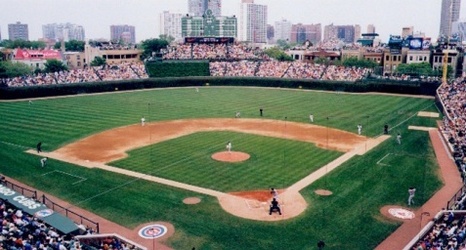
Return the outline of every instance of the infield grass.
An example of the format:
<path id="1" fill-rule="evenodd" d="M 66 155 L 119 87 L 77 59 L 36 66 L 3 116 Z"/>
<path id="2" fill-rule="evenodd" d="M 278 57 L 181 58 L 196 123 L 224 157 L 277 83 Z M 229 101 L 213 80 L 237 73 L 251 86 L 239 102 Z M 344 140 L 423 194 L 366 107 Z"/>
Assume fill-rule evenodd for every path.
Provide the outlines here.
<path id="1" fill-rule="evenodd" d="M 314 144 L 233 132 L 201 132 L 131 151 L 128 158 L 115 162 L 109 163 L 109 165 L 125 168 L 134 171 L 174 180 L 181 182 L 225 192 L 267 189 L 271 187 L 286 188 L 341 155 L 343 153 L 317 148 Z M 234 163 L 221 162 L 213 160 L 210 156 L 216 152 L 224 151 L 226 141 L 232 141 L 235 150 L 246 152 L 252 156 L 247 161 Z"/>
<path id="2" fill-rule="evenodd" d="M 435 118 L 415 117 L 418 111 L 437 112 L 432 99 L 377 95 L 361 95 L 273 89 L 223 87 L 219 88 L 201 88 L 198 94 L 193 88 L 157 90 L 40 100 L 34 100 L 30 106 L 27 101 L 0 102 L 1 119 L 0 124 L 0 173 L 57 196 L 77 206 L 82 207 L 127 227 L 133 227 L 152 221 L 167 221 L 174 224 L 176 233 L 166 243 L 176 249 L 286 249 L 316 249 L 317 240 L 325 240 L 327 249 L 373 249 L 400 224 L 386 219 L 379 214 L 380 207 L 390 204 L 406 205 L 408 186 L 417 187 L 416 206 L 423 203 L 442 185 L 437 176 L 438 169 L 427 132 L 407 130 L 408 125 L 435 126 Z M 404 142 L 399 146 L 392 137 L 364 156 L 357 156 L 300 192 L 309 203 L 308 209 L 298 217 L 280 222 L 259 222 L 239 218 L 224 212 L 215 198 L 97 169 L 89 169 L 50 159 L 46 170 L 40 168 L 39 157 L 25 153 L 25 149 L 34 148 L 37 142 L 43 141 L 43 151 L 51 151 L 85 136 L 116 127 L 138 123 L 143 115 L 148 122 L 174 119 L 232 117 L 239 110 L 243 117 L 259 118 L 259 107 L 264 109 L 265 118 L 308 123 L 309 112 L 314 114 L 315 124 L 356 132 L 356 125 L 362 123 L 364 136 L 374 137 L 382 133 L 383 124 L 388 123 L 393 133 L 401 132 Z M 124 167 L 166 176 L 198 184 L 198 178 L 204 178 L 202 185 L 227 191 L 241 189 L 260 188 L 275 180 L 278 186 L 286 186 L 312 171 L 310 161 L 318 159 L 317 166 L 336 157 L 335 152 L 329 151 L 322 152 L 311 145 L 238 133 L 215 132 L 195 134 L 132 151 L 130 157 L 116 163 Z M 200 166 L 207 162 L 205 153 L 223 149 L 225 138 L 243 138 L 234 147 L 249 147 L 253 155 L 251 161 L 261 159 L 263 153 L 273 158 L 257 168 L 258 172 L 248 174 L 247 163 L 231 165 L 234 169 L 218 174 L 215 170 L 226 166 Z M 76 185 L 70 185 L 70 178 L 43 174 L 57 170 L 88 179 Z M 190 153 L 192 163 L 178 166 L 168 159 L 168 155 L 183 159 L 184 150 Z M 203 201 L 196 205 L 183 204 L 182 199 L 192 196 L 199 197 Z M 332 196 L 317 196 L 313 190 L 322 188 L 332 191 Z M 193 173 L 201 170 L 207 173 L 204 177 Z M 376 164 L 388 153 L 383 162 L 389 165 Z M 272 165 L 277 173 L 268 169 Z M 176 166 L 172 170 L 166 166 Z M 257 141 L 261 146 L 256 149 Z"/>

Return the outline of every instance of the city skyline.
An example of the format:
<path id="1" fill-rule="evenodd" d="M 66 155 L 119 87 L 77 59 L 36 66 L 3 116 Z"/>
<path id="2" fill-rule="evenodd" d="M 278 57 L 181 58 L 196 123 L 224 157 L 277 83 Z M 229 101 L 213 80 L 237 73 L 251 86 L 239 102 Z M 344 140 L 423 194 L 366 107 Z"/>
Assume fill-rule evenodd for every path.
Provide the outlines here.
<path id="1" fill-rule="evenodd" d="M 86 39 L 110 38 L 109 26 L 114 25 L 128 25 L 135 26 L 136 32 L 136 43 L 146 39 L 159 37 L 160 14 L 164 11 L 169 11 L 173 13 L 188 13 L 188 0 L 172 0 L 168 1 L 152 0 L 141 0 L 137 1 L 123 0 L 116 2 L 108 0 L 64 0 L 60 1 L 52 0 L 43 0 L 39 2 L 32 0 L 2 0 L 5 6 L 10 6 L 11 11 L 4 12 L 0 17 L 0 29 L 3 39 L 7 39 L 7 24 L 19 22 L 29 25 L 29 40 L 36 40 L 42 37 L 42 25 L 50 23 L 76 23 L 82 25 L 86 31 Z M 275 0 L 254 0 L 258 4 L 268 5 L 268 18 L 267 23 L 272 25 L 277 21 L 285 19 L 294 24 L 320 24 L 324 26 L 332 24 L 337 25 L 360 25 L 364 34 L 368 25 L 373 23 L 383 42 L 388 40 L 389 35 L 400 35 L 403 27 L 414 26 L 414 32 L 422 32 L 435 40 L 438 36 L 440 24 L 441 1 L 426 0 L 421 3 L 413 1 L 391 0 L 379 0 L 376 5 L 373 0 L 315 0 L 311 2 L 304 0 L 291 0 L 286 2 Z M 222 16 L 240 15 L 240 0 L 223 0 L 222 5 Z M 465 6 L 461 6 L 460 20 L 464 20 Z M 45 15 L 36 13 L 48 13 Z M 391 18 L 387 17 L 387 12 Z"/>

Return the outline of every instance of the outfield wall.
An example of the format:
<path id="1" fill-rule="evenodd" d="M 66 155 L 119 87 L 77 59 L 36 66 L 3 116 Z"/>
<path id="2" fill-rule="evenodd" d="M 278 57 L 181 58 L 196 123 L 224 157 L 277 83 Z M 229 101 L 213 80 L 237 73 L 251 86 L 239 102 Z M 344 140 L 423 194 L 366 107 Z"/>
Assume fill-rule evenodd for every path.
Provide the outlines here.
<path id="1" fill-rule="evenodd" d="M 347 92 L 376 92 L 402 94 L 423 95 L 429 95 L 434 96 L 439 83 L 400 81 L 365 80 L 353 82 L 313 80 L 305 79 L 266 78 L 254 77 L 229 77 L 191 76 L 189 77 L 171 77 L 140 79 L 124 81 L 114 81 L 48 85 L 39 86 L 17 87 L 4 87 L 0 88 L 0 99 L 19 99 L 83 94 L 132 90 L 157 88 L 180 87 L 219 86 L 251 86 L 277 88 L 306 89 Z"/>

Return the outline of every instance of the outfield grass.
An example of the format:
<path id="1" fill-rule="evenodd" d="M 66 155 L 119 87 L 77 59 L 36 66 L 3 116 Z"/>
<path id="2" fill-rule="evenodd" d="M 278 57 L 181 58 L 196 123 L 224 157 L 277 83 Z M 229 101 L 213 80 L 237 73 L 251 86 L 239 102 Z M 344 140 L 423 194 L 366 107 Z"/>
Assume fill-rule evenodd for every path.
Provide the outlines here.
<path id="1" fill-rule="evenodd" d="M 437 112 L 432 100 L 426 99 L 376 95 L 358 95 L 273 89 L 226 88 L 201 88 L 199 94 L 192 89 L 171 89 L 41 100 L 34 100 L 30 106 L 27 101 L 0 103 L 2 118 L 0 125 L 0 172 L 128 227 L 133 227 L 151 221 L 168 221 L 175 225 L 176 233 L 167 242 L 176 249 L 297 249 L 316 249 L 317 240 L 324 240 L 327 244 L 326 249 L 372 249 L 400 224 L 383 218 L 379 214 L 380 207 L 386 204 L 406 204 L 408 186 L 417 186 L 417 205 L 426 201 L 441 184 L 437 177 L 437 166 L 427 132 L 406 130 L 408 125 L 435 126 L 435 119 L 415 116 L 419 110 Z M 260 106 L 264 109 L 265 118 L 308 123 L 309 112 L 314 114 L 316 124 L 356 132 L 356 124 L 363 124 L 363 134 L 374 137 L 382 133 L 383 124 L 389 123 L 393 133 L 400 132 L 403 136 L 403 145 L 399 145 L 391 138 L 364 156 L 357 156 L 323 178 L 302 190 L 302 194 L 310 206 L 301 216 L 282 222 L 259 222 L 233 217 L 222 210 L 215 198 L 96 169 L 88 169 L 50 159 L 47 170 L 40 168 L 39 157 L 27 154 L 24 150 L 35 147 L 37 141 L 43 141 L 43 151 L 51 151 L 85 136 L 115 127 L 138 123 L 143 115 L 148 122 L 190 118 L 233 117 L 236 111 L 241 111 L 242 117 L 258 118 Z M 181 151 L 189 150 L 194 164 L 209 176 L 215 175 L 215 166 L 200 166 L 208 161 L 200 155 L 215 151 L 216 139 L 222 139 L 234 137 L 246 138 L 238 146 L 250 147 L 254 158 L 263 153 L 274 159 L 263 165 L 260 170 L 273 161 L 277 171 L 282 171 L 283 166 L 297 166 L 292 173 L 282 172 L 276 175 L 278 186 L 285 186 L 312 170 L 306 163 L 313 160 L 312 153 L 321 157 L 316 164 L 322 164 L 336 155 L 330 151 L 319 152 L 311 145 L 237 133 L 216 132 L 212 133 L 199 133 L 135 150 L 129 158 L 119 161 L 118 165 L 196 183 L 196 177 L 192 177 L 185 165 L 165 169 L 170 163 L 167 155 L 183 158 Z M 230 176 L 218 175 L 205 185 L 224 191 L 262 187 L 268 183 L 259 179 L 257 184 L 251 180 L 229 184 Z M 225 173 L 237 173 L 239 177 L 269 176 L 273 171 L 250 173 L 246 170 L 248 163 L 234 165 L 237 169 Z M 75 185 L 68 175 L 42 175 L 55 169 L 88 179 Z M 202 202 L 196 205 L 184 205 L 181 200 L 191 196 L 201 197 Z M 319 188 L 330 189 L 334 194 L 328 197 L 318 196 L 312 191 Z M 269 149 L 254 148 L 258 140 Z M 383 164 L 376 163 L 384 157 Z M 138 158 L 140 162 L 130 162 Z"/>

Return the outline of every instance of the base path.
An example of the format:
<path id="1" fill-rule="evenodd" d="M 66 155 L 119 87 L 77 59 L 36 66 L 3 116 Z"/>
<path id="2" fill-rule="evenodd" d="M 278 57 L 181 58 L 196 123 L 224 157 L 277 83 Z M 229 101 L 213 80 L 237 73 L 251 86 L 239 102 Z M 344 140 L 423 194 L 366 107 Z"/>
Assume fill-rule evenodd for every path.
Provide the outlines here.
<path id="1" fill-rule="evenodd" d="M 307 203 L 299 191 L 331 171 L 354 156 L 363 154 L 390 137 L 382 136 L 373 139 L 340 130 L 309 124 L 263 119 L 197 119 L 195 120 L 181 120 L 151 123 L 146 123 L 144 127 L 139 124 L 113 129 L 96 134 L 70 144 L 50 153 L 42 152 L 41 155 L 56 159 L 91 168 L 98 168 L 118 173 L 212 196 L 217 197 L 222 208 L 232 214 L 240 217 L 254 220 L 269 221 L 283 220 L 295 217 L 302 213 L 307 207 Z M 163 141 L 194 133 L 200 131 L 233 131 L 308 142 L 323 148 L 337 150 L 344 153 L 343 155 L 284 190 L 280 190 L 279 201 L 283 210 L 282 215 L 274 214 L 269 216 L 268 211 L 271 194 L 269 200 L 255 197 L 244 192 L 240 195 L 233 193 L 229 194 L 209 189 L 144 174 L 107 165 L 106 163 L 126 157 L 126 151 Z M 36 154 L 34 150 L 27 151 Z"/>

